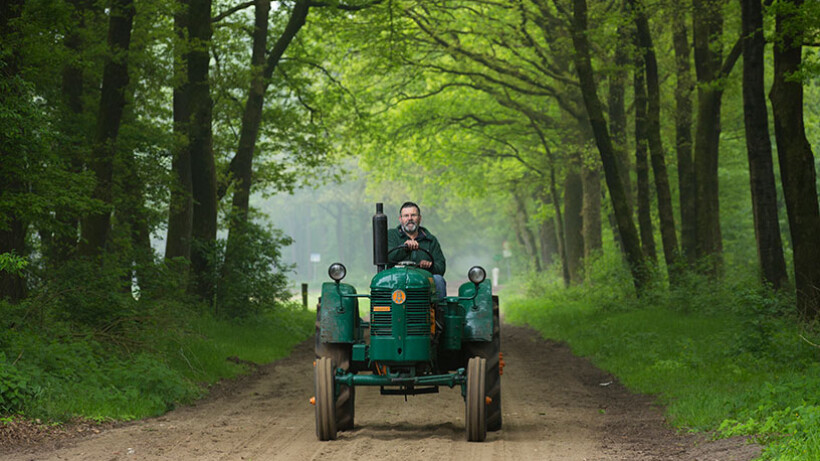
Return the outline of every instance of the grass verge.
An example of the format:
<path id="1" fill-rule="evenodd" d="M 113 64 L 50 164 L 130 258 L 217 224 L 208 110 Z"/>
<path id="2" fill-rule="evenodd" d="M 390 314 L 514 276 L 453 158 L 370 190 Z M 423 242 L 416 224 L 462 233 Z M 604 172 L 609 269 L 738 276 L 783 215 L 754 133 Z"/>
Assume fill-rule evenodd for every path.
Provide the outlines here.
<path id="1" fill-rule="evenodd" d="M 34 328 L 10 328 L 0 333 L 0 414 L 18 414 L 27 418 L 58 422 L 78 418 L 100 421 L 137 419 L 157 415 L 202 396 L 208 385 L 220 379 L 234 377 L 250 370 L 246 362 L 267 363 L 290 354 L 291 347 L 313 334 L 313 312 L 287 306 L 240 321 L 226 321 L 177 306 L 173 313 L 153 319 L 161 327 L 140 329 L 140 333 L 118 341 L 98 339 L 92 331 L 77 330 L 75 325 L 50 326 L 47 331 Z"/>
<path id="2" fill-rule="evenodd" d="M 686 276 L 677 287 L 651 289 L 639 299 L 633 296 L 628 278 L 599 269 L 599 279 L 607 282 L 566 289 L 550 282 L 532 280 L 519 290 L 530 295 L 506 303 L 505 320 L 515 324 L 528 324 L 548 338 L 567 342 L 576 354 L 590 358 L 597 366 L 614 374 L 632 391 L 656 395 L 673 425 L 684 430 L 713 431 L 717 436 L 752 435 L 765 445 L 763 459 L 792 460 L 820 459 L 820 365 L 818 361 L 817 334 L 809 331 L 791 314 L 793 303 L 759 288 L 755 280 L 712 283 L 694 276 Z"/>

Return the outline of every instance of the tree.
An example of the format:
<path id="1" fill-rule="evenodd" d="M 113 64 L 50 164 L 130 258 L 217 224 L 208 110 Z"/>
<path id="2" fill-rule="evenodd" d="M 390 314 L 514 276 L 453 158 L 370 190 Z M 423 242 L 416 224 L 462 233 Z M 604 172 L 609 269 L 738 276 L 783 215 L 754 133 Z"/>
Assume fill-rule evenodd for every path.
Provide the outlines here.
<path id="1" fill-rule="evenodd" d="M 675 139 L 678 179 L 679 204 L 681 220 L 681 249 L 684 256 L 690 265 L 694 262 L 697 256 L 697 245 L 696 184 L 693 161 L 692 122 L 692 105 L 691 94 L 694 88 L 694 83 L 692 82 L 690 56 L 691 48 L 687 36 L 687 30 L 685 22 L 686 10 L 682 8 L 680 2 L 673 1 L 671 10 L 669 14 L 673 27 L 673 42 L 675 58 L 675 72 L 676 76 L 675 97 Z"/>
<path id="2" fill-rule="evenodd" d="M 646 284 L 647 276 L 637 231 L 631 218 L 624 188 L 618 168 L 616 157 L 596 89 L 590 54 L 590 47 L 587 37 L 587 9 L 585 0 L 573 0 L 573 19 L 572 40 L 576 51 L 575 63 L 586 109 L 603 165 L 606 180 L 619 230 L 635 287 L 640 292 Z"/>
<path id="3" fill-rule="evenodd" d="M 647 96 L 647 138 L 651 154 L 650 156 L 656 187 L 661 237 L 666 265 L 670 280 L 674 282 L 674 274 L 677 269 L 679 250 L 677 240 L 669 181 L 665 161 L 665 153 L 661 137 L 660 90 L 658 71 L 658 67 L 648 21 L 643 4 L 639 1 L 633 0 L 632 4 L 635 9 L 635 20 L 637 40 L 640 48 L 644 55 L 644 68 L 646 76 Z"/>
<path id="4" fill-rule="evenodd" d="M 649 149 L 647 119 L 647 101 L 644 64 L 645 57 L 638 53 L 635 57 L 635 64 L 633 81 L 635 114 L 634 118 L 635 126 L 635 164 L 637 180 L 637 215 L 642 249 L 645 256 L 652 262 L 657 262 L 657 257 L 651 213 L 651 205 L 648 155 Z"/>
<path id="5" fill-rule="evenodd" d="M 108 239 L 113 200 L 112 191 L 114 164 L 117 148 L 117 139 L 126 102 L 126 88 L 129 82 L 128 69 L 128 57 L 134 13 L 133 0 L 113 0 L 109 19 L 108 38 L 109 53 L 104 67 L 101 94 L 96 127 L 89 166 L 94 171 L 96 182 L 92 197 L 102 203 L 102 208 L 84 217 L 82 221 L 82 231 L 79 252 L 86 257 L 95 258 L 101 256 Z"/>
<path id="6" fill-rule="evenodd" d="M 188 79 L 186 62 L 188 54 L 186 41 L 188 17 L 187 2 L 180 0 L 177 4 L 177 10 L 174 14 L 174 61 L 173 96 L 172 104 L 174 141 L 172 148 L 172 178 L 170 188 L 169 213 L 165 255 L 167 259 L 181 257 L 189 261 L 191 257 L 191 241 L 193 229 L 193 183 L 190 146 L 188 135 L 190 116 L 190 85 Z"/>
<path id="7" fill-rule="evenodd" d="M 185 100 L 188 105 L 189 115 L 187 136 L 191 167 L 192 216 L 191 251 L 191 265 L 194 276 L 192 287 L 194 293 L 206 300 L 212 300 L 214 292 L 214 248 L 217 232 L 217 197 L 216 168 L 213 147 L 212 117 L 213 111 L 209 76 L 210 62 L 210 43 L 212 35 L 211 20 L 211 0 L 189 0 L 186 25 L 191 47 L 186 59 L 188 91 Z"/>
<path id="8" fill-rule="evenodd" d="M 0 86 L 0 103 L 4 109 L 0 117 L 0 127 L 4 134 L 0 146 L 0 178 L 3 184 L 2 203 L 0 210 L 0 255 L 12 254 L 19 257 L 25 255 L 26 225 L 21 207 L 22 203 L 8 203 L 25 192 L 26 187 L 21 175 L 25 163 L 18 149 L 25 144 L 26 133 L 30 129 L 21 123 L 26 111 L 26 92 L 19 77 L 21 56 L 14 46 L 19 32 L 18 23 L 22 13 L 23 0 L 4 2 L 0 8 Z M 26 295 L 26 280 L 21 274 L 0 269 L 0 299 L 7 299 L 15 303 Z"/>
<path id="9" fill-rule="evenodd" d="M 749 165 L 752 203 L 757 251 L 763 281 L 778 291 L 787 284 L 788 280 L 780 233 L 777 209 L 777 196 L 768 123 L 768 111 L 766 105 L 764 86 L 764 55 L 765 41 L 763 33 L 763 16 L 761 0 L 741 0 L 743 49 L 743 97 L 745 133 Z"/>
<path id="10" fill-rule="evenodd" d="M 777 39 L 774 46 L 774 79 L 769 95 L 772 105 L 779 164 L 792 242 L 798 312 L 808 321 L 815 321 L 820 315 L 820 265 L 816 263 L 820 258 L 820 210 L 817 197 L 815 163 L 811 147 L 806 137 L 803 113 L 803 84 L 797 77 L 801 70 L 804 29 L 799 25 L 802 0 L 785 0 L 778 3 L 775 10 Z"/>
<path id="11" fill-rule="evenodd" d="M 580 284 L 583 280 L 581 263 L 584 256 L 583 213 L 583 186 L 581 174 L 578 170 L 578 166 L 570 168 L 566 175 L 564 187 L 564 234 L 566 253 L 566 262 L 568 266 L 570 284 Z"/>
<path id="12" fill-rule="evenodd" d="M 252 176 L 253 157 L 262 117 L 265 94 L 273 73 L 289 45 L 304 24 L 310 8 L 310 1 L 296 1 L 287 24 L 284 30 L 271 51 L 267 51 L 267 43 L 270 2 L 266 0 L 256 0 L 251 62 L 252 76 L 247 98 L 242 117 L 242 122 L 237 151 L 230 164 L 230 171 L 234 185 L 231 213 L 231 223 L 227 245 L 224 268 L 230 271 L 238 252 L 237 245 L 244 238 L 238 235 L 248 229 L 247 225 Z"/>
<path id="13" fill-rule="evenodd" d="M 741 41 L 737 42 L 724 61 L 722 55 L 723 11 L 722 13 L 723 0 L 693 0 L 693 28 L 695 65 L 698 85 L 698 101 L 693 164 L 695 187 L 695 211 L 697 243 L 696 248 L 696 258 L 705 260 L 707 273 L 716 277 L 722 272 L 722 240 L 719 213 L 718 161 L 721 126 L 721 109 L 724 86 L 723 78 L 728 76 L 741 52 Z"/>

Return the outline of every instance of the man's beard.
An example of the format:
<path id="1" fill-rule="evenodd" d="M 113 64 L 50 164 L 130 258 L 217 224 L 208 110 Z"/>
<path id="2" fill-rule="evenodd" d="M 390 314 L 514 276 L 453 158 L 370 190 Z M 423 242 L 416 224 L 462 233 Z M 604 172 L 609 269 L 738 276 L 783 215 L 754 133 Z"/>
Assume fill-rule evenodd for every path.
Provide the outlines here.
<path id="1" fill-rule="evenodd" d="M 404 232 L 409 234 L 413 233 L 418 229 L 418 225 L 413 221 L 409 221 L 406 223 L 401 225 Z"/>

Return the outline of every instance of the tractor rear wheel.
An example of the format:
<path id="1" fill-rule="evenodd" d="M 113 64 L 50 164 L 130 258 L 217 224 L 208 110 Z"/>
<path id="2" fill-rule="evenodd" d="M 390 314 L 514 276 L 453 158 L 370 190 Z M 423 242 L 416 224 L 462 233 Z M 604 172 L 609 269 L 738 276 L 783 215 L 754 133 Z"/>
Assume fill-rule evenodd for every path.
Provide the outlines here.
<path id="1" fill-rule="evenodd" d="M 487 408 L 487 430 L 493 432 L 502 429 L 501 394 L 501 349 L 499 305 L 497 296 L 493 296 L 493 333 L 491 342 L 470 342 L 465 344 L 465 350 L 466 358 L 477 356 L 487 359 L 486 370 L 486 393 L 491 400 Z"/>
<path id="2" fill-rule="evenodd" d="M 317 316 L 315 326 L 315 355 L 317 358 L 322 357 L 330 357 L 334 362 L 336 368 L 340 368 L 347 372 L 351 370 L 352 345 L 343 343 L 325 343 L 321 341 L 320 311 L 321 307 L 321 302 L 317 307 Z M 337 396 L 335 405 L 336 423 L 337 429 L 341 431 L 352 430 L 354 426 L 355 414 L 355 387 L 344 385 L 340 385 L 340 390 Z"/>
<path id="3" fill-rule="evenodd" d="M 468 361 L 467 376 L 466 415 L 465 417 L 467 440 L 473 442 L 481 442 L 485 440 L 487 428 L 486 413 L 486 396 L 485 392 L 486 374 L 486 359 L 479 357 L 473 357 Z"/>
<path id="4" fill-rule="evenodd" d="M 335 440 L 337 436 L 336 413 L 334 390 L 334 383 L 335 365 L 330 357 L 321 357 L 316 361 L 315 370 L 315 402 L 316 434 L 318 439 L 322 441 Z"/>

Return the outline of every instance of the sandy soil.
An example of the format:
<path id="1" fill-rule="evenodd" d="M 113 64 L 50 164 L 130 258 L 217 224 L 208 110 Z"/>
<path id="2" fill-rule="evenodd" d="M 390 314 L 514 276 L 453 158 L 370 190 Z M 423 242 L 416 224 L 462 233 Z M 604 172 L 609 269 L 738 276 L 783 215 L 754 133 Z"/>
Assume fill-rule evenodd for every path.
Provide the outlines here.
<path id="1" fill-rule="evenodd" d="M 362 460 L 454 459 L 465 460 L 699 460 L 750 460 L 759 455 L 760 447 L 740 439 L 711 442 L 700 436 L 678 434 L 665 424 L 662 414 L 649 397 L 629 393 L 609 375 L 571 354 L 566 346 L 543 340 L 529 328 L 502 326 L 502 347 L 507 365 L 502 380 L 503 430 L 489 434 L 485 443 L 465 442 L 463 401 L 458 390 L 443 388 L 439 394 L 410 397 L 380 396 L 377 388 L 357 388 L 355 430 L 341 433 L 335 442 L 318 442 L 315 436 L 313 407 L 308 403 L 313 392 L 312 339 L 298 346 L 290 357 L 260 368 L 254 375 L 217 386 L 210 397 L 192 406 L 179 409 L 161 417 L 105 429 L 59 437 L 0 451 L 0 458 L 7 461 L 34 460 Z"/>

